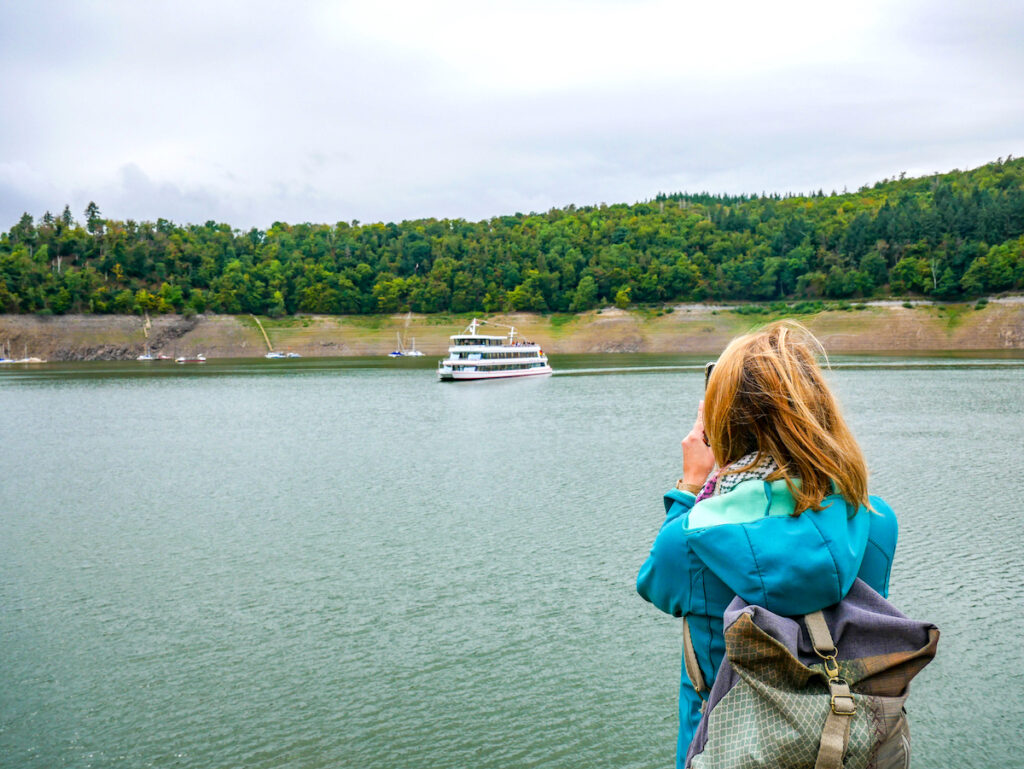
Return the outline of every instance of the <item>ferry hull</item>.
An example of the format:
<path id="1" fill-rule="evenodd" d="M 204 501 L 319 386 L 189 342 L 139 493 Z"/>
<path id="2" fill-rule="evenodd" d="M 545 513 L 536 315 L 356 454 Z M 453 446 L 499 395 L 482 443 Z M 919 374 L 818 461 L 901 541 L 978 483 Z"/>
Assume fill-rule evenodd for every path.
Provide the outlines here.
<path id="1" fill-rule="evenodd" d="M 466 381 L 505 378 L 516 378 L 528 376 L 540 376 L 553 374 L 550 365 L 531 369 L 496 371 L 491 372 L 485 371 L 445 371 L 441 368 L 438 372 L 439 381 Z"/>

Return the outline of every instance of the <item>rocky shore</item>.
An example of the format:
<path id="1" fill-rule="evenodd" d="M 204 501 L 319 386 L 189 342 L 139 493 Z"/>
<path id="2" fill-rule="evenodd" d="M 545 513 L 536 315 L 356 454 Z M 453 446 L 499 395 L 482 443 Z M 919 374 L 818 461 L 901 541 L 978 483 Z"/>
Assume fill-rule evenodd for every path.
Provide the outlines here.
<path id="1" fill-rule="evenodd" d="M 145 350 L 176 356 L 203 353 L 210 357 L 259 357 L 268 351 L 261 324 L 274 349 L 309 356 L 382 355 L 396 348 L 398 338 L 431 356 L 439 356 L 446 350 L 449 335 L 463 330 L 471 316 L 401 314 L 373 316 L 299 316 L 275 319 L 220 315 L 154 316 L 149 320 L 136 316 L 76 315 L 41 317 L 26 315 L 0 315 L 0 344 L 14 357 L 33 355 L 52 361 L 133 359 Z M 898 353 L 902 352 L 1024 350 L 1024 297 L 1003 297 L 981 305 L 883 302 L 796 316 L 820 338 L 830 353 Z M 778 315 L 741 314 L 726 306 L 679 305 L 658 310 L 623 310 L 611 308 L 573 315 L 520 313 L 486 316 L 489 320 L 515 326 L 524 338 L 540 343 L 547 353 L 717 353 L 731 337 Z"/>

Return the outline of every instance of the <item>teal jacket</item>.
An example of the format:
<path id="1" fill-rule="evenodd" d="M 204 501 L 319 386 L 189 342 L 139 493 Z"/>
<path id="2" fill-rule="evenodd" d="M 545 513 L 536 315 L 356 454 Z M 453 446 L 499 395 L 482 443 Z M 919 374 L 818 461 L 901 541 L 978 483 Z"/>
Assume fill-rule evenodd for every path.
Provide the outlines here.
<path id="1" fill-rule="evenodd" d="M 724 654 L 722 614 L 735 595 L 782 615 L 803 615 L 841 601 L 858 576 L 887 598 L 890 569 L 897 538 L 897 519 L 886 503 L 877 497 L 870 498 L 874 513 L 864 508 L 854 509 L 839 495 L 826 497 L 821 511 L 792 516 L 795 502 L 784 481 L 767 482 L 756 479 L 742 482 L 726 494 L 704 500 L 695 507 L 695 495 L 674 489 L 665 495 L 666 518 L 637 579 L 637 589 L 641 596 L 675 618 L 686 615 L 700 668 L 710 688 Z M 691 738 L 700 721 L 700 700 L 683 669 L 680 686 L 677 766 L 682 767 Z"/>

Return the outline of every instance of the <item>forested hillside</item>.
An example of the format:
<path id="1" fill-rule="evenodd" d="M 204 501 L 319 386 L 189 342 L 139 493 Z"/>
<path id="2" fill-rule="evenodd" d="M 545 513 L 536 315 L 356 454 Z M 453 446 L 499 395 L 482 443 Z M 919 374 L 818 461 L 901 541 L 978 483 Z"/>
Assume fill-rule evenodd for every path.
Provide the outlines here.
<path id="1" fill-rule="evenodd" d="M 160 218 L 156 222 L 110 221 L 91 203 L 79 223 L 67 206 L 60 215 L 25 216 L 7 233 L 0 235 L 0 311 L 11 313 L 249 312 L 277 316 L 299 312 L 335 314 L 411 311 L 585 310 L 599 305 L 714 300 L 773 300 L 801 297 L 840 298 L 919 294 L 946 299 L 1024 288 L 1024 159 L 1007 159 L 972 170 L 918 178 L 885 180 L 850 194 L 743 196 L 663 194 L 645 203 L 575 207 L 475 221 L 426 219 L 397 223 L 273 224 L 268 230 L 235 230 L 228 224 L 179 225 Z"/>

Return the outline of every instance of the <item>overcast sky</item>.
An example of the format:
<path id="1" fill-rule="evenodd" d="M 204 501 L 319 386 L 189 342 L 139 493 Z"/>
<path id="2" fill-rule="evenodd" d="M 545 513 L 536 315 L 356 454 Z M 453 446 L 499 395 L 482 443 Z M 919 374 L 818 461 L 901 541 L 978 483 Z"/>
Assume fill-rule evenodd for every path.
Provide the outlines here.
<path id="1" fill-rule="evenodd" d="M 885 177 L 973 167 L 1004 155 L 1024 155 L 1024 2 L 945 2 L 686 2 L 590 0 L 289 2 L 4 0 L 0 7 L 0 228 L 6 231 L 24 213 L 59 212 L 68 202 L 78 219 L 91 199 L 107 218 L 199 222 L 214 219 L 242 228 L 285 222 L 390 221 L 427 217 L 481 218 L 574 204 L 633 202 L 671 191 L 755 192 L 855 188 Z"/>

